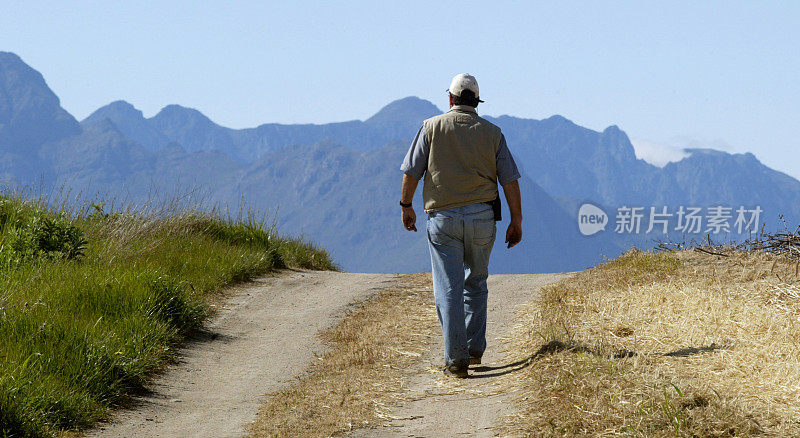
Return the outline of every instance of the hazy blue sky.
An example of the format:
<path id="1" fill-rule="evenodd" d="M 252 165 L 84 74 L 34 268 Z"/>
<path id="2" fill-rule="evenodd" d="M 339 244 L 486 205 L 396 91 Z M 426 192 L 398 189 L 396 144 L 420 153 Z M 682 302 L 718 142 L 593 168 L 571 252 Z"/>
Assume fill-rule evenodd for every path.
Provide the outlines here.
<path id="1" fill-rule="evenodd" d="M 800 2 L 561 2 L 377 2 L 231 1 L 45 2 L 0 0 L 0 49 L 14 52 L 43 74 L 68 111 L 80 119 L 113 100 L 126 99 L 150 117 L 170 102 L 197 108 L 221 125 L 238 128 L 269 122 L 327 122 L 367 118 L 391 100 L 415 94 L 445 108 L 445 89 L 454 73 L 469 72 L 477 77 L 485 103 L 479 109 L 483 114 L 543 118 L 557 113 L 590 128 L 599 130 L 617 123 L 653 161 L 675 153 L 661 147 L 705 146 L 735 151 L 752 151 L 767 164 L 800 178 L 799 128 L 800 115 Z"/>

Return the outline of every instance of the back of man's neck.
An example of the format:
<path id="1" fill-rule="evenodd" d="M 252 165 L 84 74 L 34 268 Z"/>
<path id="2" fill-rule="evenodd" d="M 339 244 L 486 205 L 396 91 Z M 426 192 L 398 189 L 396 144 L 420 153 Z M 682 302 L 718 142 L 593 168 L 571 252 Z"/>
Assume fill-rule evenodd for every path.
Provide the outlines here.
<path id="1" fill-rule="evenodd" d="M 477 113 L 477 112 L 476 108 L 468 105 L 452 105 L 450 109 L 452 111 L 457 111 Z"/>

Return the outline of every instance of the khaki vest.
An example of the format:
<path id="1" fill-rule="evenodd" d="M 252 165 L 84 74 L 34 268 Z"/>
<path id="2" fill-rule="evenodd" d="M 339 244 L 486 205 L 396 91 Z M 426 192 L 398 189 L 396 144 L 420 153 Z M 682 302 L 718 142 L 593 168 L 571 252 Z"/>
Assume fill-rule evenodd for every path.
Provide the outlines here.
<path id="1" fill-rule="evenodd" d="M 423 123 L 427 140 L 430 147 L 427 169 L 424 180 L 423 196 L 425 212 L 431 212 L 494 200 L 498 195 L 497 182 L 496 155 L 501 139 L 501 129 L 471 112 L 452 110 L 444 114 L 427 119 Z"/>

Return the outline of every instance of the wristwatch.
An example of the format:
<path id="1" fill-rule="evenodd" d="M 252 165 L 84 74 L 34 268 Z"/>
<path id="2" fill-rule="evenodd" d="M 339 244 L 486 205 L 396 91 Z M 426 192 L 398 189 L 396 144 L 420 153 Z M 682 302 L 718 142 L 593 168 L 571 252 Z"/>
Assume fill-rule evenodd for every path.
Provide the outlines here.
<path id="1" fill-rule="evenodd" d="M 404 203 L 403 204 L 402 199 L 399 203 L 401 207 L 405 208 L 409 208 L 412 207 L 412 203 Z"/>

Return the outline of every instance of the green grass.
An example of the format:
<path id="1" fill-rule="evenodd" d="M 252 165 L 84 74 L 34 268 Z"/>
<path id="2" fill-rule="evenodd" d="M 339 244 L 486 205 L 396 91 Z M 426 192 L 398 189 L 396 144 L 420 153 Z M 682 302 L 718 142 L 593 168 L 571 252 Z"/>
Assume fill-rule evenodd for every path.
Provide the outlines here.
<path id="1" fill-rule="evenodd" d="M 5 436 L 49 436 L 58 431 L 88 428 L 131 393 L 142 389 L 148 378 L 166 363 L 175 347 L 209 315 L 208 298 L 223 287 L 280 268 L 336 269 L 324 251 L 302 241 L 278 237 L 273 226 L 249 219 L 225 220 L 211 214 L 177 211 L 170 214 L 103 213 L 99 206 L 93 214 L 55 212 L 15 196 L 0 197 L 0 432 Z"/>

